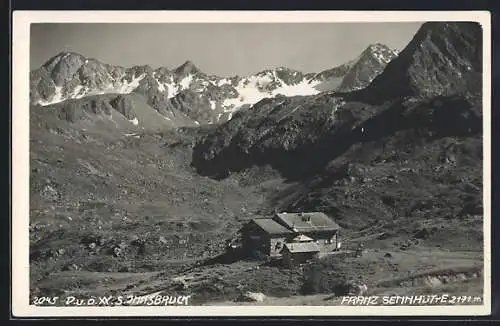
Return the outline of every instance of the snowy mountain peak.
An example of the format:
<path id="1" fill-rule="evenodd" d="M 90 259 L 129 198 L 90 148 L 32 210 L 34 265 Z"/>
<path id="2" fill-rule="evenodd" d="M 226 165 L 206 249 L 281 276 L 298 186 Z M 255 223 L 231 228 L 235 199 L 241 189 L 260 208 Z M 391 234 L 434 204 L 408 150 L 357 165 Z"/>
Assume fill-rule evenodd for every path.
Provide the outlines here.
<path id="1" fill-rule="evenodd" d="M 374 77 L 383 70 L 386 64 L 395 54 L 384 45 L 376 44 L 370 46 L 356 58 L 340 66 L 317 73 L 305 73 L 282 66 L 264 70 L 249 76 L 221 77 L 205 74 L 189 60 L 173 70 L 163 67 L 153 69 L 148 65 L 135 66 L 128 68 L 106 64 L 94 59 L 90 59 L 74 52 L 61 52 L 41 67 L 30 73 L 30 99 L 33 104 L 46 105 L 87 96 L 110 93 L 121 94 L 133 93 L 142 95 L 148 104 L 162 114 L 177 110 L 187 115 L 196 123 L 214 123 L 230 119 L 235 111 L 258 102 L 263 99 L 278 96 L 302 96 L 313 95 L 326 91 L 346 91 L 363 87 L 369 84 Z"/>
<path id="2" fill-rule="evenodd" d="M 429 97 L 450 92 L 459 92 L 468 93 L 472 96 L 481 90 L 481 79 L 479 75 L 482 71 L 482 47 L 478 45 L 481 39 L 481 26 L 474 22 L 426 22 L 422 26 L 398 56 L 388 64 L 383 74 L 374 79 L 372 84 L 361 92 L 364 101 L 379 103 L 395 96 L 410 96 Z"/>
<path id="3" fill-rule="evenodd" d="M 57 64 L 63 61 L 83 61 L 87 58 L 79 54 L 73 52 L 69 52 L 63 51 L 55 55 L 45 62 L 42 66 L 50 70 L 54 68 Z"/>
<path id="4" fill-rule="evenodd" d="M 371 44 L 366 48 L 373 51 L 382 51 L 389 50 L 391 49 L 387 46 L 381 43 L 373 43 L 375 44 Z"/>
<path id="5" fill-rule="evenodd" d="M 337 90 L 339 91 L 346 92 L 363 88 L 370 84 L 375 77 L 382 73 L 388 63 L 397 57 L 397 52 L 384 45 L 379 43 L 375 43 L 368 46 L 352 64 L 348 71 L 344 76 Z"/>
<path id="6" fill-rule="evenodd" d="M 396 55 L 397 57 L 397 52 L 384 45 L 380 43 L 376 43 L 368 46 L 362 53 L 360 57 L 366 56 L 372 58 L 373 58 L 381 62 L 387 63 L 392 60 Z"/>

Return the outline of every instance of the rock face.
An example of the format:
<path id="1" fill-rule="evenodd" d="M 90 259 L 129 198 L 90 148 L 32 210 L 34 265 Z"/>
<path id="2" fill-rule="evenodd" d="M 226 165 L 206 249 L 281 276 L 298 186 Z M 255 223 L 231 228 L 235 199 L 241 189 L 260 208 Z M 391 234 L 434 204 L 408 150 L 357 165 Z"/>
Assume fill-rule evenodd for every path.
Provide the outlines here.
<path id="1" fill-rule="evenodd" d="M 327 70 L 315 75 L 310 75 L 310 82 L 316 84 L 315 88 L 320 91 L 331 91 L 348 92 L 366 87 L 375 77 L 381 73 L 389 62 L 397 56 L 397 52 L 380 43 L 370 45 L 358 56 L 352 60 L 340 66 Z"/>
<path id="2" fill-rule="evenodd" d="M 220 127 L 195 146 L 193 156 L 193 165 L 197 167 L 199 173 L 211 175 L 224 174 L 230 171 L 239 171 L 255 164 L 259 165 L 269 163 L 282 170 L 292 167 L 308 148 L 312 148 L 319 139 L 326 136 L 333 128 L 341 130 L 343 126 L 333 123 L 337 115 L 350 114 L 341 108 L 342 102 L 338 99 L 324 95 L 313 97 L 284 97 L 262 100 L 251 108 L 239 111 L 232 119 Z"/>
<path id="3" fill-rule="evenodd" d="M 363 88 L 370 84 L 372 80 L 384 70 L 387 64 L 397 56 L 396 52 L 381 44 L 375 44 L 369 46 L 359 57 L 352 66 L 343 78 L 342 82 L 336 90 L 346 92 Z"/>
<path id="4" fill-rule="evenodd" d="M 154 70 L 148 65 L 128 68 L 106 64 L 96 59 L 88 58 L 74 52 L 62 52 L 50 59 L 41 67 L 30 72 L 30 100 L 33 105 L 46 105 L 58 103 L 70 99 L 79 99 L 88 96 L 106 94 L 124 94 L 137 93 L 145 98 L 147 104 L 162 114 L 176 110 L 187 116 L 196 124 L 209 124 L 227 121 L 240 109 L 250 106 L 265 98 L 272 98 L 278 96 L 313 95 L 326 91 L 338 90 L 347 91 L 366 86 L 385 66 L 396 54 L 382 44 L 370 45 L 361 55 L 346 64 L 318 73 L 305 73 L 284 67 L 265 70 L 250 76 L 243 77 L 237 76 L 225 78 L 205 74 L 189 60 L 173 70 L 163 67 Z"/>
<path id="5" fill-rule="evenodd" d="M 354 96 L 373 103 L 382 103 L 390 98 L 410 96 L 421 98 L 428 98 L 439 95 L 453 95 L 457 94 L 468 95 L 481 92 L 482 60 L 482 30 L 480 24 L 467 22 L 449 23 L 430 22 L 423 24 L 406 48 L 392 61 L 388 64 L 383 74 L 378 75 L 368 87 Z"/>
<path id="6" fill-rule="evenodd" d="M 366 89 L 342 94 L 325 93 L 313 96 L 278 98 L 262 100 L 249 109 L 241 110 L 228 122 L 197 144 L 194 151 L 192 163 L 200 173 L 221 177 L 232 171 L 239 171 L 254 165 L 270 164 L 285 174 L 304 174 L 307 170 L 315 171 L 356 144 L 381 139 L 402 130 L 427 130 L 436 135 L 445 136 L 472 135 L 481 131 L 481 104 L 478 98 L 480 89 L 471 86 L 467 77 L 474 75 L 480 79 L 481 67 L 481 31 L 479 25 L 464 23 L 428 23 L 423 25 L 409 44 Z M 358 69 L 349 69 L 355 76 L 362 76 Z"/>
<path id="7" fill-rule="evenodd" d="M 191 119 L 174 108 L 163 109 L 161 113 L 149 105 L 146 98 L 140 94 L 136 93 L 129 94 L 105 94 L 88 96 L 78 99 L 71 99 L 46 106 L 46 110 L 43 110 L 39 107 L 35 106 L 31 108 L 31 119 L 39 124 L 53 116 L 58 119 L 73 124 L 73 127 L 78 126 L 84 129 L 88 129 L 93 125 L 92 129 L 109 128 L 130 132 L 145 130 L 156 131 L 186 126 L 195 126 Z M 104 122 L 106 127 L 102 126 Z"/>

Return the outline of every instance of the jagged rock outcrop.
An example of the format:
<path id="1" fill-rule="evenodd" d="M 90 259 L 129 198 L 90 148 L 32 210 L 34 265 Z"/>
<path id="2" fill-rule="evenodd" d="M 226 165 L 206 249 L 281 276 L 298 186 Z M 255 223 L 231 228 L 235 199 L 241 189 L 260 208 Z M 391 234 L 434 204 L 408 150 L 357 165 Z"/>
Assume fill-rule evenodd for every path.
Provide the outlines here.
<path id="1" fill-rule="evenodd" d="M 388 63 L 396 57 L 397 53 L 386 46 L 378 43 L 369 46 L 359 57 L 344 76 L 341 83 L 337 89 L 339 91 L 349 91 L 361 89 L 370 84 L 375 77 L 382 73 Z"/>
<path id="2" fill-rule="evenodd" d="M 313 96 L 267 99 L 259 102 L 249 109 L 240 111 L 227 123 L 198 143 L 194 150 L 192 163 L 200 173 L 221 177 L 232 171 L 239 171 L 254 165 L 270 164 L 285 174 L 297 176 L 320 169 L 333 159 L 341 155 L 355 144 L 382 139 L 402 130 L 425 130 L 438 137 L 473 135 L 481 132 L 481 102 L 467 95 L 478 89 L 468 85 L 467 74 L 480 74 L 481 59 L 477 48 L 481 48 L 480 26 L 474 24 L 462 23 L 428 23 L 423 25 L 409 44 L 366 89 L 342 94 L 324 94 Z"/>
<path id="3" fill-rule="evenodd" d="M 428 98 L 439 95 L 452 95 L 459 94 L 467 96 L 481 92 L 482 68 L 482 30 L 480 24 L 473 22 L 455 22 L 451 23 L 429 22 L 422 25 L 422 26 L 405 49 L 392 61 L 386 67 L 383 74 L 378 75 L 368 87 L 351 97 L 374 103 L 382 103 L 391 98 L 411 96 L 421 98 Z"/>

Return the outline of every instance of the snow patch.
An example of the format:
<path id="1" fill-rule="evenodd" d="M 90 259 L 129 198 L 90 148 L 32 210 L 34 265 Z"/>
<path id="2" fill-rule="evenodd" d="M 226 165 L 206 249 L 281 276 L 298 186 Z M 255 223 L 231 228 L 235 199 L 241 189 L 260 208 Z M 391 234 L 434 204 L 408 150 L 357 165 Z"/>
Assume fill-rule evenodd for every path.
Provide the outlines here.
<path id="1" fill-rule="evenodd" d="M 167 98 L 171 98 L 175 97 L 178 93 L 178 87 L 176 87 L 173 83 L 171 84 L 166 84 L 167 88 Z"/>
<path id="2" fill-rule="evenodd" d="M 63 88 L 62 86 L 56 86 L 55 89 L 55 93 L 53 99 L 52 97 L 52 102 L 55 103 L 60 102 L 64 100 L 62 92 Z"/>
<path id="3" fill-rule="evenodd" d="M 138 119 L 136 118 L 138 117 L 134 117 L 134 119 L 128 121 L 130 122 L 134 125 L 137 126 L 139 123 Z"/>
<path id="4" fill-rule="evenodd" d="M 76 99 L 84 97 L 88 91 L 89 90 L 85 88 L 81 85 L 77 85 L 74 89 L 70 97 L 72 98 L 76 98 Z"/>
<path id="5" fill-rule="evenodd" d="M 179 87 L 176 85 L 175 84 L 171 76 L 170 80 L 171 78 L 170 82 L 160 82 L 159 80 L 155 79 L 158 85 L 158 90 L 163 93 L 165 93 L 166 91 L 167 98 L 171 98 L 176 96 L 177 95 L 179 91 Z"/>
<path id="6" fill-rule="evenodd" d="M 387 63 L 391 60 L 389 58 L 384 56 L 380 53 L 376 52 L 374 52 L 374 56 L 377 61 L 381 63 Z"/>
<path id="7" fill-rule="evenodd" d="M 226 110 L 235 110 L 243 105 L 247 104 L 252 105 L 265 98 L 274 97 L 278 95 L 291 96 L 300 96 L 315 95 L 321 92 L 315 88 L 319 82 L 317 81 L 313 82 L 309 80 L 304 80 L 299 83 L 292 85 L 288 85 L 284 83 L 279 87 L 271 91 L 262 91 L 261 89 L 269 84 L 272 80 L 270 76 L 266 75 L 267 76 L 257 77 L 253 76 L 243 80 L 235 87 L 239 94 L 239 97 L 226 99 L 222 103 Z"/>
<path id="8" fill-rule="evenodd" d="M 293 85 L 286 85 L 286 84 L 281 87 L 280 87 L 273 91 L 273 95 L 281 94 L 287 96 L 300 96 L 315 95 L 319 93 L 313 86 L 313 84 L 311 84 L 304 80 L 297 84 Z"/>
<path id="9" fill-rule="evenodd" d="M 193 80 L 193 75 L 191 74 L 189 74 L 180 81 L 181 90 L 182 89 L 188 89 Z"/>
<path id="10" fill-rule="evenodd" d="M 214 110 L 215 110 L 216 106 L 216 102 L 212 100 L 210 102 L 211 109 Z"/>
<path id="11" fill-rule="evenodd" d="M 231 80 L 227 79 L 228 78 L 225 78 L 218 80 L 216 85 L 218 86 L 222 86 L 227 84 L 231 84 Z"/>
<path id="12" fill-rule="evenodd" d="M 158 86 L 158 90 L 161 92 L 165 92 L 165 88 L 164 84 L 159 81 L 156 79 L 154 80 L 157 82 Z"/>
<path id="13" fill-rule="evenodd" d="M 140 81 L 146 77 L 146 75 L 145 73 L 138 76 L 131 80 L 133 81 L 123 83 L 116 91 L 118 92 L 116 93 L 126 94 L 130 93 L 139 86 Z"/>
<path id="14" fill-rule="evenodd" d="M 55 86 L 55 91 L 53 97 L 49 100 L 48 101 L 40 100 L 38 104 L 42 105 L 40 106 L 45 106 L 57 103 L 64 101 L 64 99 L 62 93 L 63 87 L 61 86 Z"/>

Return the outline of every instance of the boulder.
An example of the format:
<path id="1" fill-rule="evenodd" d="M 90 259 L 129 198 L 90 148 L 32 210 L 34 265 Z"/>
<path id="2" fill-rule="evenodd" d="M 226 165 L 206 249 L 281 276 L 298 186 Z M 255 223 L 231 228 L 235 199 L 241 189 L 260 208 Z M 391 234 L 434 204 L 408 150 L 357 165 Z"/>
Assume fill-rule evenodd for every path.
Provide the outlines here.
<path id="1" fill-rule="evenodd" d="M 425 282 L 428 286 L 433 287 L 437 287 L 442 285 L 442 281 L 437 277 L 430 276 L 425 279 Z"/>
<path id="2" fill-rule="evenodd" d="M 266 296 L 262 293 L 258 292 L 246 292 L 237 297 L 235 301 L 238 302 L 263 302 Z"/>

